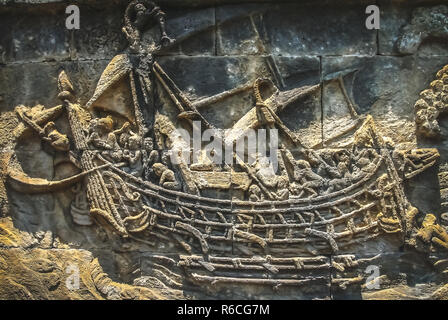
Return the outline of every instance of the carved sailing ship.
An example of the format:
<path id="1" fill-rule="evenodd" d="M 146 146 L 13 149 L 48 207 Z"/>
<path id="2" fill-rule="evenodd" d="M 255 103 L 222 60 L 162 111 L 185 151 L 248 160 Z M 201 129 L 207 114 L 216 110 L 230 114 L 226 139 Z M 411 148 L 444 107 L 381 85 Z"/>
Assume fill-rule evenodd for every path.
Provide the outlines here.
<path id="1" fill-rule="evenodd" d="M 64 104 L 33 118 L 25 112 L 19 113 L 25 124 L 43 135 L 52 146 L 61 145 L 62 137 L 50 138 L 40 126 L 57 116 L 66 109 L 73 139 L 70 155 L 81 170 L 81 174 L 56 182 L 31 178 L 16 169 L 10 169 L 8 175 L 10 186 L 23 192 L 51 192 L 79 183 L 78 193 L 86 193 L 89 206 L 81 209 L 72 205 L 75 218 L 87 226 L 90 218 L 110 228 L 119 234 L 157 247 L 157 243 L 172 244 L 180 248 L 176 265 L 184 270 L 193 282 L 221 283 L 249 283 L 267 285 L 298 285 L 320 279 L 307 276 L 308 271 L 328 270 L 331 266 L 324 255 L 344 253 L 349 246 L 356 246 L 386 234 L 393 234 L 404 239 L 409 235 L 413 219 L 418 211 L 408 202 L 403 189 L 403 179 L 410 178 L 435 164 L 438 157 L 437 149 L 423 149 L 412 151 L 394 150 L 391 144 L 380 135 L 371 116 L 361 117 L 351 108 L 356 125 L 330 139 L 335 141 L 341 136 L 353 138 L 342 148 L 328 150 L 319 145 L 309 149 L 303 146 L 299 137 L 280 120 L 277 113 L 288 105 L 319 90 L 321 84 L 280 92 L 269 80 L 258 80 L 218 95 L 195 102 L 189 100 L 148 52 L 141 51 L 139 39 L 132 40 L 138 54 L 126 54 L 115 57 L 103 73 L 93 96 L 84 107 L 76 103 L 73 87 L 64 71 L 59 76 L 59 96 Z M 255 169 L 240 159 L 230 168 L 195 168 L 179 158 L 174 166 L 163 153 L 182 141 L 174 141 L 173 134 L 176 127 L 167 115 L 154 109 L 153 90 L 162 90 L 177 110 L 177 121 L 191 130 L 194 120 L 200 121 L 204 128 L 213 127 L 199 111 L 200 107 L 245 92 L 253 92 L 254 107 L 226 133 L 225 140 L 231 144 L 242 136 L 247 129 L 278 128 L 286 141 L 277 154 L 281 170 L 274 185 L 265 182 Z M 201 195 L 207 189 L 224 190 L 228 196 L 220 198 Z M 267 86 L 271 94 L 266 97 L 261 86 Z M 168 44 L 172 41 L 162 31 L 162 36 Z M 157 145 L 146 148 L 145 141 L 153 143 Z M 131 92 L 127 99 L 123 90 Z M 345 93 L 349 107 L 353 105 Z M 342 92 L 346 92 L 338 77 Z M 132 24 L 128 29 L 132 38 Z M 241 196 L 232 198 L 233 193 Z"/>

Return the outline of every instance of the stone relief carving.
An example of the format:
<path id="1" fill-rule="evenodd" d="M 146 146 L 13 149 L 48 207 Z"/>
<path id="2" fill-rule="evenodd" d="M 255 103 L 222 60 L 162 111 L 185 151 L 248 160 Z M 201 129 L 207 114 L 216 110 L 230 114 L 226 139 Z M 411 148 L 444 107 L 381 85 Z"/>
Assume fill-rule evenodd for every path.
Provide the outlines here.
<path id="1" fill-rule="evenodd" d="M 385 241 L 421 254 L 438 267 L 446 265 L 447 229 L 433 213 L 421 212 L 409 201 L 405 191 L 405 182 L 436 166 L 440 156 L 436 148 L 408 149 L 395 148 L 394 142 L 382 134 L 371 115 L 360 114 L 345 87 L 344 75 L 336 75 L 313 85 L 284 90 L 277 87 L 275 78 L 260 77 L 239 87 L 193 102 L 155 58 L 157 52 L 176 43 L 165 30 L 165 13 L 152 1 L 134 0 L 127 6 L 123 30 L 129 43 L 129 52 L 115 56 L 103 72 L 92 97 L 84 105 L 78 101 L 76 80 L 62 70 L 58 76 L 59 106 L 15 107 L 18 124 L 13 133 L 12 150 L 17 150 L 30 136 L 38 137 L 44 151 L 70 164 L 72 174 L 60 179 L 48 179 L 27 175 L 15 153 L 4 160 L 7 188 L 24 194 L 45 194 L 71 190 L 73 197 L 68 209 L 76 228 L 83 227 L 103 229 L 107 236 L 148 246 L 153 273 L 129 286 L 114 282 L 104 274 L 97 260 L 89 256 L 85 282 L 91 295 L 109 298 L 181 298 L 186 287 L 212 294 L 233 285 L 260 286 L 276 292 L 281 289 L 325 285 L 325 274 L 331 272 L 337 274 L 330 282 L 342 290 L 354 286 L 364 286 L 366 275 L 355 270 L 374 262 L 381 250 L 367 258 L 355 256 L 351 252 L 361 252 L 368 242 Z M 222 139 L 230 146 L 250 129 L 278 129 L 281 142 L 275 156 L 278 162 L 277 173 L 270 169 L 268 159 L 256 155 L 256 162 L 249 164 L 235 156 L 233 165 L 217 165 L 201 152 L 200 162 L 191 164 L 175 153 L 188 142 L 173 134 L 179 127 L 193 133 L 195 123 L 200 123 L 202 129 L 226 129 Z M 305 144 L 303 137 L 282 121 L 278 114 L 290 105 L 310 97 L 317 98 L 326 84 L 335 87 L 349 108 L 353 126 L 337 128 L 327 140 Z M 437 118 L 447 109 L 447 65 L 439 73 L 415 105 L 417 133 L 428 138 L 438 138 L 441 133 Z M 242 94 L 248 96 L 252 107 L 229 128 L 218 128 L 200 112 Z M 154 39 L 143 36 L 146 26 L 151 23 L 159 24 L 160 38 Z M 446 170 L 440 169 L 442 199 L 446 198 Z M 157 109 L 155 99 L 163 106 Z M 433 296 L 444 295 L 438 290 Z"/>

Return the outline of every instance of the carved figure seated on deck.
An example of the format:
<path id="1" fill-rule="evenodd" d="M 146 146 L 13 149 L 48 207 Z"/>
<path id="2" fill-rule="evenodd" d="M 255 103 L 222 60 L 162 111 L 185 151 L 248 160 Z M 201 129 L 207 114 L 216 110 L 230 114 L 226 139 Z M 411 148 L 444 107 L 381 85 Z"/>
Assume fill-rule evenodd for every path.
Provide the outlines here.
<path id="1" fill-rule="evenodd" d="M 374 159 L 379 155 L 373 149 L 365 148 L 358 149 L 358 147 L 355 147 L 352 153 L 353 164 L 352 165 L 352 179 L 354 183 L 359 180 L 367 174 L 374 170 L 375 166 Z"/>
<path id="2" fill-rule="evenodd" d="M 312 152 L 315 158 L 316 165 L 317 169 L 317 174 L 322 177 L 335 178 L 339 177 L 339 174 L 335 160 L 333 159 L 333 155 L 331 151 L 327 152 L 324 152 L 320 153 Z"/>
<path id="3" fill-rule="evenodd" d="M 448 250 L 448 234 L 444 228 L 438 224 L 435 215 L 431 214 L 427 214 L 423 220 L 422 227 L 418 230 L 417 235 L 422 241 L 428 244 L 435 244 L 444 248 Z"/>
<path id="4" fill-rule="evenodd" d="M 120 162 L 123 158 L 123 152 L 120 147 L 117 140 L 117 132 L 121 131 L 123 128 L 117 131 L 113 131 L 114 122 L 111 116 L 107 116 L 107 117 L 96 120 L 93 125 L 90 129 L 90 134 L 88 139 L 88 143 L 95 148 L 104 150 L 101 154 L 108 160 L 115 162 Z"/>
<path id="5" fill-rule="evenodd" d="M 132 134 L 128 139 L 127 144 L 128 149 L 125 149 L 123 153 L 123 158 L 129 163 L 128 167 L 124 168 L 124 170 L 137 177 L 141 176 L 143 172 L 142 152 L 141 149 L 141 137 L 136 134 Z"/>
<path id="6" fill-rule="evenodd" d="M 326 192 L 329 193 L 343 189 L 349 186 L 352 180 L 352 175 L 350 171 L 350 157 L 345 150 L 335 155 L 338 162 L 334 170 L 331 170 L 332 178 L 329 182 L 329 186 Z"/>
<path id="7" fill-rule="evenodd" d="M 148 138 L 144 138 L 143 143 L 142 155 L 143 159 L 143 163 L 144 177 L 146 180 L 150 180 L 150 177 L 153 171 L 152 166 L 155 163 L 159 161 L 159 152 L 156 150 L 154 150 L 154 146 L 153 139 L 150 137 L 146 137 Z"/>
<path id="8" fill-rule="evenodd" d="M 113 127 L 113 119 L 109 116 L 105 118 L 96 119 L 92 119 L 90 124 L 89 133 L 88 143 L 95 148 L 102 149 L 108 149 L 106 150 L 112 149 L 112 145 L 109 143 L 108 134 L 112 131 Z"/>
<path id="9" fill-rule="evenodd" d="M 289 193 L 290 195 L 289 186 L 289 180 L 288 178 L 284 176 L 279 176 L 281 177 L 278 177 L 277 187 L 277 191 L 275 195 L 278 201 L 279 200 L 280 201 L 289 199 Z"/>
<path id="10" fill-rule="evenodd" d="M 278 176 L 275 174 L 274 169 L 270 162 L 270 160 L 266 157 L 258 157 L 257 162 L 255 166 L 256 173 L 256 177 L 262 182 L 264 186 L 271 189 L 275 189 L 277 186 L 278 180 Z"/>
<path id="11" fill-rule="evenodd" d="M 255 184 L 252 184 L 249 188 L 249 200 L 255 202 L 259 202 L 264 201 L 264 196 L 259 186 Z"/>
<path id="12" fill-rule="evenodd" d="M 50 143 L 53 148 L 59 151 L 68 151 L 70 147 L 70 145 L 68 137 L 57 130 L 54 122 L 48 122 L 45 126 L 43 130 L 45 135 L 42 139 Z"/>
<path id="13" fill-rule="evenodd" d="M 324 179 L 313 171 L 309 162 L 305 160 L 297 160 L 296 163 L 294 173 L 294 181 L 291 185 L 290 189 L 293 194 L 299 197 L 314 197 L 318 195 L 318 191 L 322 186 L 324 182 Z"/>
<path id="14" fill-rule="evenodd" d="M 123 148 L 128 149 L 128 145 L 129 139 L 132 135 L 136 135 L 135 134 L 131 129 L 131 126 L 129 122 L 125 122 L 122 127 L 118 130 L 114 131 L 115 135 L 120 137 L 119 138 L 118 141 L 120 146 Z"/>
<path id="15" fill-rule="evenodd" d="M 177 180 L 173 171 L 167 168 L 164 164 L 160 163 L 155 163 L 153 166 L 154 173 L 159 177 L 160 177 L 159 181 L 159 185 L 167 189 L 176 190 L 180 190 L 180 184 Z"/>

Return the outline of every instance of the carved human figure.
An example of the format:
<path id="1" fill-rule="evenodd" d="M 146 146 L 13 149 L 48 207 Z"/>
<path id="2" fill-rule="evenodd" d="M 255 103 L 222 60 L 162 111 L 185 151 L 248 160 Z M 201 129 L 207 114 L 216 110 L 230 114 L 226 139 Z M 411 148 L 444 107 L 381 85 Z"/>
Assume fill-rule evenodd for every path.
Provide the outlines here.
<path id="1" fill-rule="evenodd" d="M 340 176 L 343 177 L 350 179 L 351 178 L 350 169 L 350 157 L 349 153 L 345 150 L 343 150 L 336 155 L 338 162 L 337 166 L 338 170 Z"/>
<path id="2" fill-rule="evenodd" d="M 159 178 L 159 185 L 167 189 L 176 190 L 180 190 L 180 184 L 177 180 L 173 171 L 167 168 L 164 164 L 160 163 L 155 163 L 152 168 L 153 168 L 154 172 Z"/>
<path id="3" fill-rule="evenodd" d="M 367 174 L 373 171 L 375 166 L 374 159 L 379 155 L 373 149 L 367 148 L 362 148 L 354 147 L 352 153 L 352 157 L 353 161 L 352 166 L 352 181 L 355 182 L 359 180 Z"/>
<path id="4" fill-rule="evenodd" d="M 313 171 L 309 162 L 305 160 L 297 160 L 294 172 L 294 179 L 295 183 L 292 184 L 291 189 L 292 192 L 299 197 L 307 196 L 310 197 L 314 197 L 318 195 L 318 191 L 322 186 L 324 182 L 324 179 Z"/>
<path id="5" fill-rule="evenodd" d="M 122 128 L 116 131 L 113 131 L 114 122 L 111 116 L 106 116 L 108 117 L 98 119 L 94 124 L 95 126 L 93 127 L 88 139 L 88 143 L 94 147 L 100 149 L 105 150 L 101 153 L 105 158 L 114 162 L 118 162 L 122 160 L 123 156 L 123 153 L 118 143 L 116 133 L 119 133 L 122 129 Z"/>
<path id="6" fill-rule="evenodd" d="M 379 201 L 381 208 L 382 212 L 387 213 L 392 206 L 392 208 L 396 206 L 395 200 L 393 196 L 393 182 L 391 182 L 387 174 L 384 174 L 377 178 L 376 185 L 377 189 L 381 195 L 381 197 Z"/>
<path id="7" fill-rule="evenodd" d="M 166 166 L 170 166 L 171 164 L 171 159 L 170 151 L 166 150 L 165 150 L 161 152 L 161 163 L 165 165 Z"/>
<path id="8" fill-rule="evenodd" d="M 115 134 L 120 137 L 119 138 L 118 141 L 120 146 L 123 148 L 128 149 L 128 144 L 130 136 L 135 135 L 131 128 L 131 124 L 129 122 L 125 122 L 122 127 L 118 130 L 115 131 Z"/>
<path id="9" fill-rule="evenodd" d="M 142 152 L 141 149 L 141 137 L 136 134 L 133 134 L 129 136 L 127 143 L 128 148 L 124 150 L 123 155 L 124 160 L 128 161 L 129 166 L 127 169 L 129 173 L 137 177 L 141 176 L 143 172 Z"/>
<path id="10" fill-rule="evenodd" d="M 24 106 L 19 106 L 15 108 L 17 115 L 31 128 L 38 134 L 42 141 L 46 142 L 54 149 L 58 151 L 68 151 L 70 147 L 70 143 L 68 137 L 64 134 L 60 133 L 57 129 L 54 122 L 49 120 L 57 118 L 58 111 L 59 107 L 56 107 L 47 111 L 42 108 L 44 107 L 39 105 L 30 109 Z M 26 129 L 21 129 L 17 131 L 17 137 L 20 137 Z M 46 123 L 43 129 L 38 122 L 42 124 Z M 45 119 L 48 119 L 46 122 Z"/>
<path id="11" fill-rule="evenodd" d="M 44 135 L 43 140 L 49 142 L 53 148 L 59 151 L 68 151 L 70 146 L 69 140 L 67 136 L 59 132 L 56 127 L 54 122 L 50 121 L 45 126 L 43 130 L 44 131 Z"/>
<path id="12" fill-rule="evenodd" d="M 113 127 L 113 120 L 109 115 L 108 117 L 99 119 L 93 119 L 90 123 L 88 143 L 95 148 L 104 149 L 111 149 L 112 147 L 107 140 L 107 135 L 112 131 Z"/>
<path id="13" fill-rule="evenodd" d="M 125 25 L 122 29 L 130 43 L 131 51 L 138 52 L 142 50 L 140 46 L 141 37 L 141 33 L 151 19 L 155 19 L 159 24 L 161 35 L 161 43 L 165 46 L 172 42 L 172 41 L 167 35 L 165 28 L 165 14 L 154 2 L 145 0 L 134 0 L 127 7 L 125 15 Z"/>
<path id="14" fill-rule="evenodd" d="M 257 162 L 255 166 L 256 173 L 256 177 L 262 182 L 264 186 L 271 189 L 275 189 L 277 185 L 278 180 L 278 176 L 275 174 L 274 169 L 268 158 L 259 156 L 257 159 Z"/>
<path id="15" fill-rule="evenodd" d="M 424 241 L 426 243 L 431 244 L 429 243 L 435 244 L 448 250 L 448 234 L 446 230 L 441 226 L 437 223 L 437 219 L 435 215 L 431 214 L 427 214 L 424 219 L 422 223 L 422 227 L 417 231 L 417 237 Z"/>
<path id="16" fill-rule="evenodd" d="M 154 150 L 154 146 L 153 139 L 150 137 L 146 137 L 143 141 L 143 147 L 142 151 L 143 163 L 144 176 L 146 180 L 149 180 L 152 172 L 153 172 L 152 165 L 153 164 L 159 161 L 159 152 L 156 150 Z"/>
<path id="17" fill-rule="evenodd" d="M 351 183 L 352 177 L 350 170 L 350 158 L 347 152 L 344 150 L 339 153 L 335 155 L 338 162 L 335 169 L 331 168 L 330 172 L 333 179 L 330 179 L 328 189 L 325 191 L 328 193 L 335 191 L 340 190 L 346 187 Z"/>
<path id="18" fill-rule="evenodd" d="M 334 159 L 333 158 L 333 154 L 330 152 L 324 152 L 321 154 L 316 156 L 319 162 L 319 166 L 317 170 L 317 173 L 321 176 L 328 176 L 330 179 L 335 178 L 340 178 L 340 174 L 338 170 L 337 165 Z"/>
<path id="19" fill-rule="evenodd" d="M 277 191 L 275 195 L 277 199 L 275 199 L 280 201 L 289 199 L 290 192 L 289 189 L 289 180 L 287 177 L 283 176 L 279 176 L 278 178 L 277 185 Z"/>
<path id="20" fill-rule="evenodd" d="M 252 184 L 249 188 L 249 200 L 255 202 L 264 201 L 264 196 L 259 186 L 255 184 Z"/>

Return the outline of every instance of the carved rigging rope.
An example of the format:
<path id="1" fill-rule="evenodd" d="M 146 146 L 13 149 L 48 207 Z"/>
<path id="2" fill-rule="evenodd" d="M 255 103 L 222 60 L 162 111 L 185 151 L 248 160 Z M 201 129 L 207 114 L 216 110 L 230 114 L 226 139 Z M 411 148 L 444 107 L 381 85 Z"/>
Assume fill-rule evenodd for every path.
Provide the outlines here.
<path id="1" fill-rule="evenodd" d="M 260 84 L 264 81 L 268 80 L 258 78 L 254 83 L 253 88 L 256 101 L 257 114 L 262 124 L 267 124 L 271 126 L 275 123 L 293 142 L 296 146 L 302 147 L 302 144 L 296 134 L 289 129 L 271 108 L 269 104 L 271 103 L 271 98 L 264 100 L 261 95 L 260 88 Z"/>

